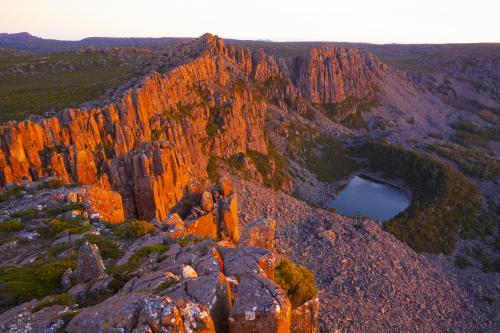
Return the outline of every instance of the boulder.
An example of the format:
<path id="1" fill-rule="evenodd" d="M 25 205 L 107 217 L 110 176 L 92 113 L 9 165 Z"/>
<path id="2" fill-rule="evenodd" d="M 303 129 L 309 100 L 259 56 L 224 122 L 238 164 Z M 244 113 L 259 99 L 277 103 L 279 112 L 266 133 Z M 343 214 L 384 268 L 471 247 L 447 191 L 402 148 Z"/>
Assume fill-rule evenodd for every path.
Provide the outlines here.
<path id="1" fill-rule="evenodd" d="M 187 265 L 182 268 L 182 277 L 185 279 L 191 278 L 195 278 L 199 276 L 198 275 L 194 269 L 191 266 Z"/>
<path id="2" fill-rule="evenodd" d="M 271 218 L 262 218 L 252 222 L 248 224 L 243 234 L 239 243 L 240 246 L 250 246 L 259 247 L 267 249 L 272 252 L 274 252 L 274 244 L 275 240 L 274 236 L 275 226 L 275 220 Z"/>
<path id="3" fill-rule="evenodd" d="M 238 279 L 245 275 L 254 274 L 263 275 L 270 279 L 274 279 L 274 275 L 275 261 L 272 253 L 265 249 L 254 247 L 244 247 L 235 249 L 221 248 L 223 256 L 224 273 L 228 276 L 233 276 L 238 278 Z"/>
<path id="4" fill-rule="evenodd" d="M 77 282 L 82 283 L 94 279 L 101 278 L 106 275 L 105 271 L 105 267 L 100 254 L 99 249 L 96 244 L 92 244 L 86 241 L 81 247 L 79 251 L 77 264 L 77 268 L 75 274 Z"/>
<path id="5" fill-rule="evenodd" d="M 61 278 L 61 284 L 64 289 L 70 289 L 73 284 L 74 277 L 74 273 L 71 268 L 70 266 L 63 274 Z"/>
<path id="6" fill-rule="evenodd" d="M 75 312 L 66 306 L 58 305 L 49 306 L 35 312 L 32 312 L 33 308 L 45 300 L 33 300 L 10 309 L 0 314 L 0 332 L 58 332 L 63 328 L 66 323 L 65 317 L 70 314 Z"/>
<path id="7" fill-rule="evenodd" d="M 222 240 L 229 240 L 235 243 L 239 242 L 238 217 L 238 206 L 236 194 L 232 196 L 220 199 L 219 202 L 219 229 L 220 235 Z"/>
<path id="8" fill-rule="evenodd" d="M 284 291 L 279 288 L 275 283 L 261 276 L 249 274 L 242 277 L 239 282 L 238 290 L 229 319 L 229 332 L 234 333 L 245 333 L 256 332 L 263 333 L 290 332 L 291 305 Z"/>
<path id="9" fill-rule="evenodd" d="M 189 234 L 200 237 L 207 237 L 213 239 L 217 239 L 217 234 L 218 230 L 216 221 L 213 213 L 210 212 L 205 214 L 198 217 L 192 218 L 194 217 L 189 217 L 185 222 L 185 229 L 187 234 Z"/>
<path id="10" fill-rule="evenodd" d="M 69 323 L 65 331 L 69 333 L 77 333 L 132 332 L 188 332 L 211 333 L 216 331 L 207 307 L 192 301 L 180 300 L 174 301 L 171 297 L 153 295 L 148 293 L 132 293 L 115 295 L 96 305 L 82 309 Z"/>
<path id="11" fill-rule="evenodd" d="M 172 213 L 167 216 L 164 220 L 159 223 L 157 223 L 157 226 L 161 229 L 174 235 L 176 235 L 173 237 L 179 237 L 183 235 L 185 231 L 184 222 L 180 216 L 176 213 Z"/>
<path id="12" fill-rule="evenodd" d="M 217 332 L 227 332 L 229 314 L 231 310 L 231 293 L 229 285 L 225 277 L 221 272 L 215 274 L 207 275 L 194 279 L 188 279 L 177 285 L 171 290 L 166 291 L 170 297 L 176 300 L 194 301 L 207 307 Z"/>
<path id="13" fill-rule="evenodd" d="M 317 332 L 318 325 L 319 307 L 319 298 L 316 297 L 310 300 L 298 307 L 292 310 L 291 319 L 290 331 L 293 333 L 313 333 Z"/>
<path id="14" fill-rule="evenodd" d="M 111 223 L 121 223 L 124 219 L 124 210 L 121 196 L 119 193 L 94 186 L 85 186 L 77 190 L 77 201 L 84 204 L 90 216 L 93 216 Z"/>

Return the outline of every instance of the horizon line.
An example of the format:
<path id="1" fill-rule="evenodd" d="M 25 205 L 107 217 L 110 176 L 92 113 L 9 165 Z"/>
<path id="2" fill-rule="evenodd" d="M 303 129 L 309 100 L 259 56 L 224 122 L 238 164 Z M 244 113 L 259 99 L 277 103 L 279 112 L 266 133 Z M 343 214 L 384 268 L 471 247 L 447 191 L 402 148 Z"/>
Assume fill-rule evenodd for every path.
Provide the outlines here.
<path id="1" fill-rule="evenodd" d="M 478 44 L 500 44 L 500 41 L 483 41 L 465 42 L 461 41 L 459 42 L 455 41 L 451 42 L 394 42 L 382 41 L 378 42 L 360 41 L 346 41 L 324 40 L 313 40 L 315 39 L 308 40 L 278 39 L 262 38 L 250 39 L 246 38 L 224 37 L 217 34 L 209 33 L 212 35 L 217 36 L 224 40 L 247 41 L 253 42 L 276 43 L 340 43 L 361 44 L 384 45 L 455 45 Z M 53 40 L 65 42 L 77 42 L 92 38 L 112 38 L 135 39 L 143 38 L 148 39 L 176 38 L 183 39 L 196 39 L 204 34 L 195 37 L 191 36 L 91 36 L 81 37 L 78 39 L 68 39 L 62 38 L 62 39 L 50 37 L 43 37 L 42 34 L 33 34 L 27 31 L 19 31 L 17 32 L 0 32 L 0 35 L 4 34 L 11 35 L 27 33 L 31 36 L 47 40 Z"/>

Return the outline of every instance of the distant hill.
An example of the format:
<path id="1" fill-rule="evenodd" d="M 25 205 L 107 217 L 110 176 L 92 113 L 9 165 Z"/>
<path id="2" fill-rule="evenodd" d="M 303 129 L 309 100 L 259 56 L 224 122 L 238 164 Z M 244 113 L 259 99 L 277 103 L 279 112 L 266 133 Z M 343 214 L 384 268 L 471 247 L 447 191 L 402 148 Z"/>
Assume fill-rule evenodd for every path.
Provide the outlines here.
<path id="1" fill-rule="evenodd" d="M 91 37 L 83 39 L 79 41 L 69 41 L 50 39 L 46 39 L 34 36 L 26 32 L 12 34 L 4 33 L 0 33 L 0 48 L 9 48 L 34 52 L 57 52 L 73 50 L 84 47 L 95 46 L 124 47 L 132 47 L 147 48 L 159 50 L 174 46 L 191 39 L 191 38 L 172 37 L 152 38 L 123 38 L 101 37 Z"/>

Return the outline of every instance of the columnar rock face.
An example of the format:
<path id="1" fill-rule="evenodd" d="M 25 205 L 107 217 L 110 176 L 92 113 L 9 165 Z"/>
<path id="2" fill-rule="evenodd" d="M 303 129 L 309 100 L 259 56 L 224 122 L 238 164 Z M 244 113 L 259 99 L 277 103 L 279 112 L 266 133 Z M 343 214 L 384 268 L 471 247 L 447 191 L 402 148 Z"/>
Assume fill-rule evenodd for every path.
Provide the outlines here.
<path id="1" fill-rule="evenodd" d="M 33 121 L 10 122 L 0 126 L 0 186 L 13 182 L 20 183 L 23 179 L 34 180 L 47 176 L 56 176 L 65 181 L 93 185 L 120 193 L 127 216 L 150 220 L 154 218 L 161 221 L 180 198 L 184 187 L 193 179 L 206 177 L 206 167 L 210 156 L 228 158 L 251 149 L 266 154 L 265 119 L 269 101 L 285 108 L 286 102 L 300 97 L 311 103 L 327 103 L 343 101 L 347 96 L 365 97 L 373 79 L 383 71 L 383 66 L 373 56 L 362 54 L 357 51 L 334 48 L 313 49 L 306 55 L 289 59 L 278 59 L 259 51 L 226 47 L 221 39 L 207 34 L 196 40 L 180 46 L 165 55 L 166 74 L 151 73 L 106 104 L 95 108 L 67 109 L 52 118 Z"/>
<path id="2" fill-rule="evenodd" d="M 292 74 L 292 80 L 304 98 L 312 103 L 332 103 L 341 102 L 349 96 L 352 96 L 361 98 L 369 95 L 373 81 L 373 77 L 383 72 L 387 68 L 375 56 L 368 54 L 362 54 L 360 50 L 328 47 L 324 47 L 317 49 L 311 49 L 306 55 L 297 57 L 293 60 L 291 68 L 296 69 Z"/>

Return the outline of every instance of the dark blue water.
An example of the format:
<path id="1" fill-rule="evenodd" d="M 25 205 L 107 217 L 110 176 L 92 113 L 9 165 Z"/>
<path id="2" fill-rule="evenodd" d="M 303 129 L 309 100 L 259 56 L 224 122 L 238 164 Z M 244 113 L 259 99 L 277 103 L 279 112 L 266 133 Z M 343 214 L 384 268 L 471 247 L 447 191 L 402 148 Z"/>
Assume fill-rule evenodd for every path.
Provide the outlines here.
<path id="1" fill-rule="evenodd" d="M 374 220 L 381 220 L 385 221 L 390 219 L 408 207 L 409 203 L 409 199 L 406 193 L 395 187 L 388 184 L 378 182 L 365 178 L 355 176 L 333 201 L 330 205 L 331 208 L 336 208 L 337 213 L 348 216 L 367 216 Z"/>

